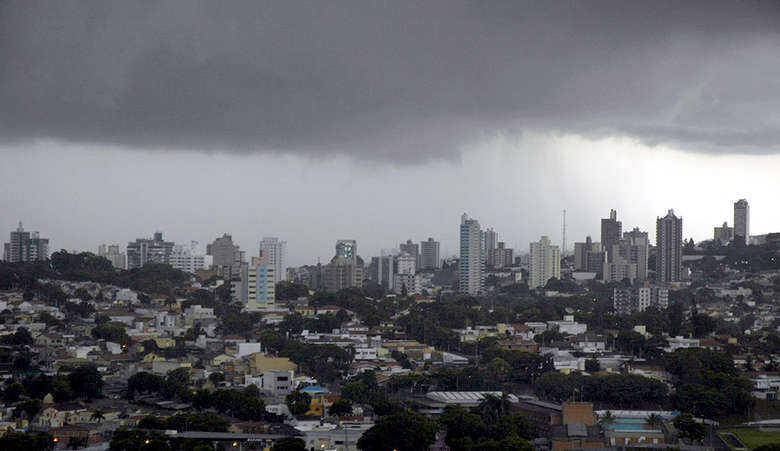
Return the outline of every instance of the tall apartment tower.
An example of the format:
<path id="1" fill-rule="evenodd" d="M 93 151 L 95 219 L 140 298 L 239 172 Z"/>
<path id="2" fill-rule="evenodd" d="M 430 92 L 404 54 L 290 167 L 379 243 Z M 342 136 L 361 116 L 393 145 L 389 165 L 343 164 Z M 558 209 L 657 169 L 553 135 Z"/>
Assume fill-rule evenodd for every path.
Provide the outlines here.
<path id="1" fill-rule="evenodd" d="M 275 237 L 263 237 L 260 243 L 260 256 L 261 264 L 271 266 L 274 268 L 274 283 L 277 283 L 283 280 L 286 274 L 286 259 L 287 245 L 286 241 L 281 241 Z"/>
<path id="2" fill-rule="evenodd" d="M 471 219 L 464 213 L 461 218 L 460 231 L 459 293 L 475 296 L 483 292 L 484 288 L 484 275 L 485 257 L 483 239 L 483 234 L 479 222 L 475 219 Z"/>
<path id="3" fill-rule="evenodd" d="M 601 218 L 601 243 L 606 253 L 607 261 L 611 261 L 613 254 L 613 246 L 619 242 L 622 236 L 622 223 L 617 220 L 617 214 L 615 209 L 611 210 L 609 218 Z"/>
<path id="4" fill-rule="evenodd" d="M 420 265 L 421 269 L 437 269 L 441 267 L 440 254 L 440 243 L 429 237 L 427 241 L 422 241 L 420 244 Z"/>
<path id="5" fill-rule="evenodd" d="M 484 231 L 484 251 L 487 264 L 493 265 L 494 254 L 497 247 L 498 239 L 498 233 L 491 228 Z"/>
<path id="6" fill-rule="evenodd" d="M 544 287 L 551 278 L 560 278 L 560 261 L 561 259 L 559 247 L 551 244 L 550 239 L 546 236 L 542 236 L 539 242 L 532 242 L 530 245 L 530 263 L 529 280 L 528 285 L 530 290 L 540 287 Z"/>
<path id="7" fill-rule="evenodd" d="M 244 252 L 240 250 L 239 246 L 233 243 L 231 235 L 226 233 L 221 237 L 216 238 L 213 243 L 207 245 L 206 254 L 212 257 L 211 268 L 219 273 L 221 277 L 229 280 L 239 278 L 241 274 L 241 266 L 245 259 Z"/>
<path id="8" fill-rule="evenodd" d="M 176 243 L 163 240 L 163 233 L 158 231 L 154 233 L 153 238 L 140 238 L 133 242 L 128 243 L 126 250 L 127 264 L 127 269 L 141 268 L 147 264 L 170 264 L 170 256 Z"/>
<path id="9" fill-rule="evenodd" d="M 126 269 L 126 257 L 125 253 L 122 253 L 118 244 L 111 245 L 101 244 L 98 249 L 98 255 L 107 259 L 111 262 L 113 267 L 119 269 Z"/>
<path id="10" fill-rule="evenodd" d="M 406 243 L 401 243 L 399 246 L 400 251 L 408 254 L 413 256 L 415 260 L 415 265 L 418 269 L 420 266 L 420 248 L 418 243 L 414 243 L 411 239 L 407 239 Z"/>
<path id="11" fill-rule="evenodd" d="M 734 203 L 734 235 L 735 239 L 743 240 L 746 245 L 749 241 L 749 205 L 747 199 L 741 199 Z"/>
<path id="12" fill-rule="evenodd" d="M 45 238 L 40 238 L 38 232 L 28 232 L 24 230 L 21 222 L 19 222 L 17 230 L 10 232 L 10 238 L 9 242 L 4 244 L 3 260 L 12 263 L 38 261 L 48 260 L 49 255 L 49 239 Z"/>
<path id="13" fill-rule="evenodd" d="M 675 216 L 674 212 L 670 209 L 665 217 L 661 218 L 657 218 L 656 245 L 657 245 L 656 264 L 657 280 L 661 282 L 675 282 L 681 280 L 682 242 L 682 219 Z"/>
<path id="14" fill-rule="evenodd" d="M 636 280 L 644 282 L 647 278 L 647 268 L 649 249 L 649 240 L 648 233 L 640 231 L 636 226 L 633 230 L 624 233 L 621 243 L 621 251 L 626 257 L 629 262 L 636 265 Z"/>

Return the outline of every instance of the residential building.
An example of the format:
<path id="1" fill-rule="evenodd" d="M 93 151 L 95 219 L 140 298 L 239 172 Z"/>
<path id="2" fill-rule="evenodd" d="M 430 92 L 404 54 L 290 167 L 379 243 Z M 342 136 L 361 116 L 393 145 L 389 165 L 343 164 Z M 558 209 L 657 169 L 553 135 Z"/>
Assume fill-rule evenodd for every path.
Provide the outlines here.
<path id="1" fill-rule="evenodd" d="M 207 245 L 206 251 L 207 255 L 212 256 L 211 269 L 217 271 L 221 277 L 228 280 L 232 280 L 239 277 L 242 264 L 245 260 L 245 256 L 244 252 L 240 250 L 239 246 L 233 243 L 231 235 L 225 233 L 222 237 L 218 237 L 212 243 Z"/>
<path id="2" fill-rule="evenodd" d="M 714 227 L 714 231 L 713 236 L 714 241 L 718 242 L 722 245 L 725 245 L 731 242 L 734 238 L 735 232 L 733 227 L 729 227 L 725 221 L 721 227 Z"/>
<path id="3" fill-rule="evenodd" d="M 21 222 L 19 222 L 18 227 L 15 231 L 10 232 L 10 241 L 4 244 L 3 260 L 11 263 L 40 261 L 47 260 L 49 256 L 49 238 L 40 238 L 39 232 L 28 232 L 24 230 Z"/>
<path id="4" fill-rule="evenodd" d="M 574 268 L 578 271 L 586 271 L 590 272 L 588 263 L 589 259 L 589 254 L 601 252 L 601 244 L 597 242 L 592 242 L 591 237 L 587 236 L 585 242 L 574 242 Z M 599 262 L 600 267 L 603 262 Z M 599 272 L 602 270 L 599 267 Z"/>
<path id="5" fill-rule="evenodd" d="M 198 243 L 193 240 L 189 246 L 181 245 L 175 245 L 169 257 L 169 263 L 173 268 L 190 273 L 194 273 L 199 270 L 206 270 L 210 265 L 211 257 L 203 254 L 199 254 L 197 250 Z"/>
<path id="6" fill-rule="evenodd" d="M 492 267 L 498 269 L 514 265 L 513 264 L 513 249 L 507 248 L 504 242 L 498 242 L 497 247 L 493 250 L 491 263 Z"/>
<path id="7" fill-rule="evenodd" d="M 610 210 L 610 217 L 601 219 L 601 244 L 606 252 L 607 254 L 607 261 L 611 261 L 612 259 L 613 246 L 619 242 L 622 236 L 622 223 L 616 219 L 617 214 L 615 210 Z"/>
<path id="8" fill-rule="evenodd" d="M 748 245 L 749 233 L 749 205 L 747 199 L 741 199 L 734 203 L 734 237 L 743 241 Z"/>
<path id="9" fill-rule="evenodd" d="M 409 254 L 413 256 L 415 260 L 415 266 L 416 268 L 420 266 L 420 247 L 418 243 L 413 243 L 410 238 L 406 243 L 401 243 L 399 246 L 400 252 Z"/>
<path id="10" fill-rule="evenodd" d="M 126 254 L 120 251 L 120 246 L 116 244 L 112 245 L 101 244 L 98 248 L 98 255 L 105 258 L 109 260 L 114 268 L 121 269 L 126 269 Z"/>
<path id="11" fill-rule="evenodd" d="M 170 264 L 170 256 L 176 243 L 163 240 L 163 233 L 158 231 L 154 233 L 153 238 L 140 238 L 133 242 L 128 243 L 126 251 L 127 253 L 127 269 L 133 269 L 140 268 L 150 263 L 159 264 Z"/>
<path id="12" fill-rule="evenodd" d="M 428 240 L 420 242 L 420 269 L 427 270 L 441 268 L 440 249 L 440 243 L 429 236 Z"/>
<path id="13" fill-rule="evenodd" d="M 464 213 L 461 218 L 460 233 L 459 287 L 459 293 L 475 296 L 481 294 L 484 289 L 484 274 L 485 260 L 483 240 L 483 234 L 479 222 L 475 219 L 471 219 Z"/>
<path id="14" fill-rule="evenodd" d="M 396 258 L 396 268 L 397 266 L 396 274 L 415 274 L 416 270 L 416 256 L 402 251 Z"/>
<path id="15" fill-rule="evenodd" d="M 529 289 L 544 287 L 551 278 L 556 278 L 560 279 L 560 252 L 559 247 L 552 244 L 547 236 L 542 236 L 539 242 L 532 242 L 530 245 L 530 259 L 529 280 L 528 285 Z"/>
<path id="16" fill-rule="evenodd" d="M 264 237 L 260 243 L 260 264 L 274 266 L 275 283 L 283 280 L 286 275 L 286 261 L 287 245 L 286 241 L 281 241 L 275 237 Z"/>
<path id="17" fill-rule="evenodd" d="M 634 229 L 623 234 L 623 240 L 621 240 L 619 252 L 626 257 L 629 262 L 636 265 L 636 279 L 639 281 L 645 281 L 647 278 L 648 266 L 649 242 L 648 233 L 640 231 L 636 226 Z"/>
<path id="18" fill-rule="evenodd" d="M 326 291 L 335 292 L 348 288 L 355 287 L 362 287 L 363 275 L 363 267 L 357 258 L 349 258 L 343 253 L 338 253 L 333 258 L 324 268 L 324 287 Z M 339 249 L 337 245 L 337 252 Z"/>
<path id="19" fill-rule="evenodd" d="M 275 267 L 271 265 L 249 265 L 247 268 L 246 309 L 253 310 L 268 308 L 274 306 L 275 302 Z"/>
<path id="20" fill-rule="evenodd" d="M 682 242 L 682 219 L 675 216 L 674 211 L 670 209 L 665 217 L 661 218 L 657 218 L 656 243 L 657 247 L 656 262 L 656 266 L 657 280 L 661 282 L 677 282 L 681 280 Z"/>
<path id="21" fill-rule="evenodd" d="M 649 284 L 645 282 L 644 286 L 637 288 L 629 288 L 625 287 L 619 288 L 615 288 L 613 292 L 613 308 L 617 314 L 632 314 L 642 312 L 651 307 L 661 310 L 668 308 L 668 296 L 669 292 L 668 288 Z"/>
<path id="22" fill-rule="evenodd" d="M 498 238 L 498 234 L 491 227 L 482 233 L 484 233 L 484 238 L 483 242 L 484 248 L 484 252 L 486 260 L 486 264 L 492 266 L 493 260 L 494 252 L 497 246 Z"/>
<path id="23" fill-rule="evenodd" d="M 355 240 L 341 239 L 336 242 L 336 256 L 341 256 L 350 261 L 354 264 L 357 264 L 357 245 Z"/>

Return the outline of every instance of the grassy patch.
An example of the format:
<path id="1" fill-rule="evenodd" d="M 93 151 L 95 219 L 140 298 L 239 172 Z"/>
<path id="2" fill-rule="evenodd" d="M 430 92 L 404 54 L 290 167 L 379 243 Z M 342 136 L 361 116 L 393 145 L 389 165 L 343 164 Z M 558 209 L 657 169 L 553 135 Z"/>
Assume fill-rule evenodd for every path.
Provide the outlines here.
<path id="1" fill-rule="evenodd" d="M 780 443 L 780 432 L 768 431 L 763 431 L 756 429 L 730 429 L 723 432 L 730 432 L 737 436 L 745 445 L 751 449 L 764 445 L 772 443 Z"/>

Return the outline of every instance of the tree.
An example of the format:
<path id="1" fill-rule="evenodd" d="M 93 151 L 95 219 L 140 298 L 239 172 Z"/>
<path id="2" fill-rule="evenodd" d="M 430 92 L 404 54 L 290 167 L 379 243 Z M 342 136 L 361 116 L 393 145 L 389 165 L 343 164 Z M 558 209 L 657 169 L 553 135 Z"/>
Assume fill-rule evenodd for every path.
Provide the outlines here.
<path id="1" fill-rule="evenodd" d="M 600 416 L 598 420 L 599 422 L 602 426 L 614 423 L 616 419 L 614 415 L 613 415 L 611 411 L 607 411 L 602 415 Z"/>
<path id="2" fill-rule="evenodd" d="M 225 377 L 223 373 L 219 372 L 212 372 L 208 377 L 209 381 L 216 387 L 221 382 L 225 380 Z"/>
<path id="3" fill-rule="evenodd" d="M 341 398 L 333 403 L 330 408 L 329 411 L 330 414 L 336 416 L 343 416 L 348 415 L 352 413 L 352 404 L 349 400 Z"/>
<path id="4" fill-rule="evenodd" d="M 285 401 L 290 411 L 294 415 L 303 415 L 309 410 L 311 401 L 311 396 L 307 393 L 297 390 L 287 395 Z"/>
<path id="5" fill-rule="evenodd" d="M 0 449 L 10 451 L 44 450 L 50 450 L 54 448 L 55 444 L 53 437 L 49 434 L 43 433 L 8 432 L 0 437 Z"/>
<path id="6" fill-rule="evenodd" d="M 104 384 L 102 377 L 98 371 L 96 366 L 92 365 L 83 365 L 75 368 L 68 376 L 68 380 L 71 388 L 75 396 L 90 399 L 103 397 L 102 389 Z"/>
<path id="7" fill-rule="evenodd" d="M 159 433 L 137 429 L 127 430 L 129 429 L 117 429 L 113 434 L 109 446 L 109 451 L 169 451 L 171 448 L 166 437 Z"/>
<path id="8" fill-rule="evenodd" d="M 438 427 L 434 422 L 421 414 L 408 410 L 381 418 L 376 424 L 362 435 L 357 444 L 358 449 L 365 450 L 390 451 L 394 450 L 405 451 L 414 451 L 426 449 L 434 442 Z"/>
<path id="9" fill-rule="evenodd" d="M 15 407 L 13 415 L 14 418 L 20 418 L 24 417 L 30 421 L 41 411 L 41 401 L 37 399 L 28 399 L 20 403 Z"/>
<path id="10" fill-rule="evenodd" d="M 271 448 L 271 451 L 306 451 L 306 445 L 304 440 L 300 438 L 296 437 L 285 437 L 276 441 Z"/>
<path id="11" fill-rule="evenodd" d="M 71 436 L 68 441 L 67 446 L 74 450 L 88 446 L 88 437 Z"/>
<path id="12" fill-rule="evenodd" d="M 101 422 L 105 419 L 105 415 L 102 411 L 98 409 L 93 412 L 90 418 L 93 421 Z"/>
<path id="13" fill-rule="evenodd" d="M 697 422 L 691 414 L 684 413 L 677 416 L 673 421 L 674 426 L 679 432 L 680 438 L 687 438 L 694 442 L 699 442 L 705 437 L 706 429 L 702 423 Z"/>
<path id="14" fill-rule="evenodd" d="M 663 424 L 663 419 L 660 415 L 653 413 L 648 416 L 646 420 L 647 424 L 654 427 L 659 428 L 661 428 Z"/>
<path id="15" fill-rule="evenodd" d="M 585 371 L 592 373 L 599 372 L 601 369 L 598 359 L 592 358 L 593 359 L 589 359 L 585 360 Z"/>

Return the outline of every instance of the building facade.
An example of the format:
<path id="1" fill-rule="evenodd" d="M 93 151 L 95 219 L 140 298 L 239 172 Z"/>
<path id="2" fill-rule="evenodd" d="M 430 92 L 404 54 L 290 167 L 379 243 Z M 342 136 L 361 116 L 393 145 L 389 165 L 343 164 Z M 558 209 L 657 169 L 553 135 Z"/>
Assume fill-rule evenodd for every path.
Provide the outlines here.
<path id="1" fill-rule="evenodd" d="M 544 287 L 551 278 L 556 278 L 560 279 L 560 252 L 559 247 L 552 244 L 547 236 L 542 236 L 539 242 L 532 242 L 530 245 L 530 262 L 528 288 L 532 289 Z"/>
<path id="2" fill-rule="evenodd" d="M 611 261 L 613 249 L 613 245 L 618 244 L 618 243 L 622 237 L 622 223 L 616 219 L 617 215 L 616 210 L 611 210 L 609 218 L 601 218 L 601 244 L 604 250 L 607 254 L 607 261 Z"/>
<path id="3" fill-rule="evenodd" d="M 40 238 L 39 232 L 28 232 L 24 230 L 21 222 L 19 222 L 18 227 L 15 231 L 10 232 L 10 241 L 4 244 L 3 256 L 3 260 L 11 263 L 41 261 L 49 259 L 49 238 Z"/>
<path id="4" fill-rule="evenodd" d="M 190 273 L 194 273 L 199 270 L 203 270 L 209 268 L 210 266 L 211 257 L 203 254 L 199 254 L 197 250 L 197 242 L 193 241 L 189 246 L 181 245 L 175 245 L 169 257 L 169 263 L 173 268 Z"/>
<path id="5" fill-rule="evenodd" d="M 207 245 L 206 254 L 212 257 L 211 269 L 217 271 L 221 277 L 227 280 L 231 280 L 239 278 L 242 264 L 245 260 L 245 256 L 244 252 L 240 250 L 239 246 L 233 243 L 231 235 L 225 233 L 222 237 L 218 237 L 212 243 Z"/>
<path id="6" fill-rule="evenodd" d="M 440 243 L 429 236 L 428 240 L 420 242 L 420 269 L 427 270 L 437 269 L 441 268 L 440 249 Z"/>
<path id="7" fill-rule="evenodd" d="M 476 219 L 471 219 L 464 213 L 461 218 L 460 231 L 460 249 L 459 272 L 459 293 L 474 296 L 481 294 L 484 290 L 484 277 L 485 257 L 483 239 L 484 236 L 479 223 Z"/>
<path id="8" fill-rule="evenodd" d="M 677 282 L 681 280 L 682 244 L 682 219 L 675 216 L 674 211 L 670 209 L 665 217 L 661 218 L 657 218 L 656 229 L 656 243 L 657 247 L 656 260 L 656 266 L 657 280 L 661 282 Z"/>
<path id="9" fill-rule="evenodd" d="M 274 272 L 277 283 L 283 280 L 286 274 L 286 261 L 287 245 L 286 241 L 281 241 L 275 237 L 264 237 L 260 243 L 260 255 L 261 263 L 265 265 L 269 265 L 274 267 Z"/>
<path id="10" fill-rule="evenodd" d="M 749 236 L 749 205 L 747 199 L 741 199 L 734 203 L 734 233 L 735 239 L 743 240 L 745 244 L 748 244 Z"/>
<path id="11" fill-rule="evenodd" d="M 734 238 L 734 228 L 727 225 L 725 221 L 721 227 L 714 227 L 713 240 L 723 245 L 725 245 L 731 242 Z"/>
<path id="12" fill-rule="evenodd" d="M 98 255 L 105 258 L 109 260 L 114 268 L 121 269 L 126 269 L 126 257 L 125 253 L 121 252 L 119 245 L 111 245 L 101 244 L 98 248 Z"/>
<path id="13" fill-rule="evenodd" d="M 133 242 L 128 243 L 126 251 L 127 259 L 127 269 L 133 269 L 140 268 L 148 264 L 170 264 L 170 256 L 176 243 L 163 240 L 163 232 L 155 232 L 152 238 L 140 238 Z"/>

